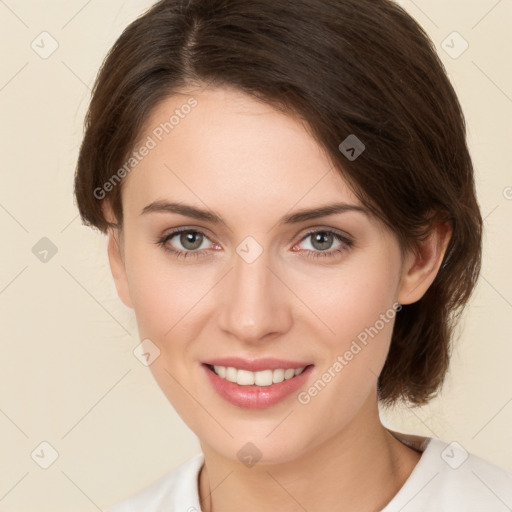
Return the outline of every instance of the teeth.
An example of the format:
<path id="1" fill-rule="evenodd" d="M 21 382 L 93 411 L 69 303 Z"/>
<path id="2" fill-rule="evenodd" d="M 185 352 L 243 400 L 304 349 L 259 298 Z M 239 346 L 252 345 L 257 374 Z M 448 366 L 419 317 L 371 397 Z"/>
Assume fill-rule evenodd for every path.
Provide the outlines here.
<path id="1" fill-rule="evenodd" d="M 216 374 L 220 377 L 237 384 L 242 385 L 248 385 L 269 386 L 275 383 L 279 383 L 285 380 L 288 380 L 302 373 L 305 367 L 294 369 L 270 369 L 254 372 L 241 369 L 237 369 L 233 367 L 227 367 L 215 365 L 213 368 Z"/>

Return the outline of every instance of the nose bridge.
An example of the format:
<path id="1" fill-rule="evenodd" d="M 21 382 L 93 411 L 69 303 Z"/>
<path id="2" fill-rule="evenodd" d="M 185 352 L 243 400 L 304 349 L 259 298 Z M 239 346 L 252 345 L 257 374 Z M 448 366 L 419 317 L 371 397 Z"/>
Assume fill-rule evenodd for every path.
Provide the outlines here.
<path id="1" fill-rule="evenodd" d="M 237 248 L 237 253 L 233 258 L 233 269 L 230 273 L 223 309 L 220 314 L 220 325 L 222 329 L 231 333 L 241 340 L 256 341 L 271 333 L 280 332 L 288 328 L 287 322 L 290 318 L 285 288 L 271 271 L 272 265 L 270 253 L 255 243 L 254 239 L 242 242 Z"/>

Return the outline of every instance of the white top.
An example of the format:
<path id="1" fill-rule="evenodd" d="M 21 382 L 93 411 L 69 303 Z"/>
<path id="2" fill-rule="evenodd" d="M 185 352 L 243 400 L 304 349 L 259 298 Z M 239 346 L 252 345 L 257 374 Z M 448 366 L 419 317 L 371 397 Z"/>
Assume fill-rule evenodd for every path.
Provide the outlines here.
<path id="1" fill-rule="evenodd" d="M 401 442 L 422 452 L 421 458 L 400 490 L 381 512 L 504 512 L 512 510 L 512 474 L 474 455 L 467 453 L 459 443 L 453 442 L 449 444 L 439 439 L 408 435 L 390 431 Z M 106 512 L 201 512 L 198 490 L 198 476 L 204 461 L 204 456 L 201 452 L 149 486 L 110 508 Z"/>

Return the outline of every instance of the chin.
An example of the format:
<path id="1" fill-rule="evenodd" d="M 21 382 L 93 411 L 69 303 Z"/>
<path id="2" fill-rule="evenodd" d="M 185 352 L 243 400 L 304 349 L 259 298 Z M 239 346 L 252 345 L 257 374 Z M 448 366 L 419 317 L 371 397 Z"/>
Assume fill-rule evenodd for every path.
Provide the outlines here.
<path id="1" fill-rule="evenodd" d="M 216 437 L 210 441 L 207 437 L 200 437 L 201 433 L 199 433 L 201 447 L 208 452 L 212 450 L 226 459 L 251 467 L 255 464 L 260 465 L 272 465 L 288 463 L 293 461 L 312 448 L 312 439 L 303 437 L 304 425 L 299 426 L 303 432 L 290 432 L 290 429 L 279 432 L 279 422 L 272 421 L 265 430 L 265 434 L 259 429 L 231 429 L 226 424 L 226 427 L 233 437 L 220 442 L 220 438 Z"/>

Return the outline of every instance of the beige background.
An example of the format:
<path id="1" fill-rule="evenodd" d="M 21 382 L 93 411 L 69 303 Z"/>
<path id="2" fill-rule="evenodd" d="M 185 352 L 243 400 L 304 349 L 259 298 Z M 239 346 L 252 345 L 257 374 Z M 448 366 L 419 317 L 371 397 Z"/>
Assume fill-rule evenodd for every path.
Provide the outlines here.
<path id="1" fill-rule="evenodd" d="M 0 72 L 1 152 L 0 224 L 2 233 L 0 274 L 1 376 L 0 401 L 0 511 L 98 511 L 150 483 L 199 451 L 200 445 L 163 396 L 148 370 L 131 353 L 139 341 L 132 312 L 118 300 L 107 263 L 106 242 L 103 236 L 81 225 L 72 196 L 72 180 L 90 89 L 104 55 L 127 24 L 154 2 L 147 0 L 50 0 L 0 0 L 0 41 L 2 57 Z M 511 319 L 512 315 L 512 183 L 510 142 L 512 118 L 511 51 L 512 2 L 492 0 L 404 0 L 400 3 L 427 31 L 435 43 L 457 91 L 467 117 L 469 143 L 474 158 L 479 198 L 485 222 L 484 264 L 481 280 L 462 324 L 450 374 L 441 396 L 424 409 L 404 409 L 386 413 L 387 423 L 395 429 L 454 440 L 472 452 L 512 471 Z M 31 250 L 43 236 L 51 240 L 58 252 L 43 263 Z M 449 34 L 456 30 L 470 46 L 456 59 L 443 50 L 443 40 L 452 54 L 461 50 L 463 41 Z M 32 40 L 39 52 L 51 50 L 52 38 L 59 44 L 56 52 L 44 59 L 31 48 Z M 51 448 L 42 443 L 47 441 L 59 455 L 51 466 L 43 470 L 38 463 L 50 462 Z M 45 30 L 52 36 L 39 36 Z"/>

